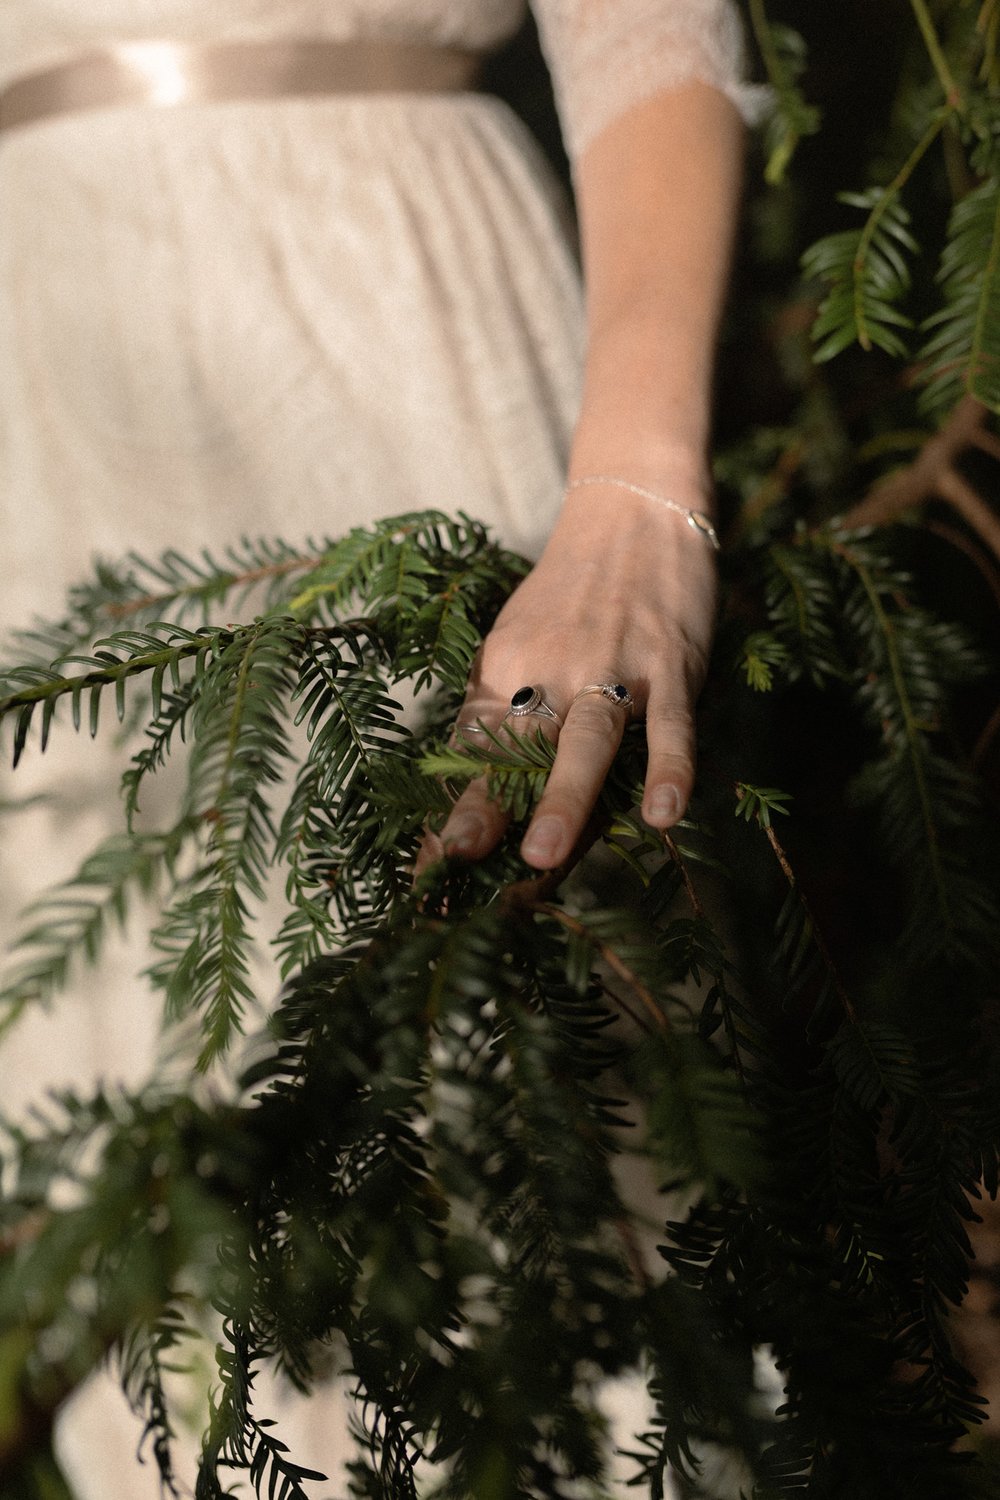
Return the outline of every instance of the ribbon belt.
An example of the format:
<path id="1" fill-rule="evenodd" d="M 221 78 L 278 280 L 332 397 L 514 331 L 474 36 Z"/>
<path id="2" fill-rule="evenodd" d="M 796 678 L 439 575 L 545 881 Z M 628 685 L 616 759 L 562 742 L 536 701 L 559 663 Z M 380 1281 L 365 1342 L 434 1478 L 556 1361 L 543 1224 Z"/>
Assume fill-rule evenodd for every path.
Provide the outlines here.
<path id="1" fill-rule="evenodd" d="M 185 45 L 161 40 L 123 43 L 84 54 L 64 63 L 17 78 L 0 93 L 0 132 L 68 112 L 119 105 L 172 106 L 186 103 L 368 92 L 452 92 L 473 87 L 479 63 L 477 55 L 457 49 L 375 40 L 280 39 Z"/>

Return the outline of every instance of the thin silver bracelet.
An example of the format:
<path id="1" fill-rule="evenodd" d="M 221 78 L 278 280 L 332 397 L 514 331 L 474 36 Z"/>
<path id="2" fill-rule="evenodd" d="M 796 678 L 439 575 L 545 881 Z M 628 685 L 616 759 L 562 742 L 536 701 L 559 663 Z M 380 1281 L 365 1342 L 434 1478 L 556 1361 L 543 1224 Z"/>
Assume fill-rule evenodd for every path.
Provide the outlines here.
<path id="1" fill-rule="evenodd" d="M 566 491 L 594 485 L 607 485 L 620 488 L 659 504 L 683 517 L 689 526 L 706 539 L 715 550 L 720 550 L 721 545 L 716 530 L 708 516 L 703 512 L 685 507 L 675 501 L 620 477 L 607 475 L 588 475 L 568 481 Z"/>

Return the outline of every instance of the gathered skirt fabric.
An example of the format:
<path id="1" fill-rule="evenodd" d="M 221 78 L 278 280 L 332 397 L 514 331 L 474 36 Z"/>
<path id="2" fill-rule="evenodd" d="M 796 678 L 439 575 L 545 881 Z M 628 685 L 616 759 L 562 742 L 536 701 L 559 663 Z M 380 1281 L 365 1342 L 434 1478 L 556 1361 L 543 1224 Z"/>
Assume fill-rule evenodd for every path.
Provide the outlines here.
<path id="1" fill-rule="evenodd" d="M 241 537 L 330 538 L 375 518 L 424 507 L 471 513 L 529 556 L 542 546 L 559 502 L 578 395 L 583 331 L 579 281 L 561 200 L 530 138 L 499 100 L 472 96 L 377 96 L 202 105 L 173 110 L 110 109 L 52 120 L 0 138 L 0 516 L 4 553 L 0 633 L 61 615 L 66 588 L 90 573 L 95 557 L 222 554 Z M 138 973 L 150 959 L 140 912 L 99 973 L 75 972 L 68 995 L 24 1021 L 3 1045 L 4 1113 L 19 1115 L 48 1089 L 141 1083 L 155 1066 L 158 1002 Z M 115 784 L 128 758 L 106 735 L 94 746 L 60 725 L 44 757 L 32 750 L 16 773 L 0 772 L 0 920 L 9 939 L 19 910 L 42 889 L 72 873 L 85 853 L 120 823 Z M 133 1461 L 139 1431 L 107 1379 L 78 1395 L 61 1427 L 60 1450 L 80 1500 L 155 1500 L 156 1470 Z M 335 1470 L 344 1448 L 334 1394 L 298 1404 L 282 1431 L 304 1463 Z"/>
<path id="2" fill-rule="evenodd" d="M 541 547 L 559 504 L 569 436 L 578 400 L 581 337 L 580 289 L 561 204 L 530 138 L 502 103 L 486 96 L 347 98 L 92 112 L 15 132 L 0 141 L 0 518 L 5 556 L 0 635 L 62 613 L 67 587 L 91 574 L 94 561 L 173 549 L 196 560 L 204 550 L 218 557 L 242 537 L 330 538 L 379 517 L 424 508 L 469 512 L 529 556 Z M 4 929 L 35 890 L 69 874 L 116 814 L 109 780 L 125 761 L 65 728 L 0 787 L 0 800 L 18 802 L 41 786 L 46 802 L 0 816 Z M 95 1012 L 78 1021 L 78 1041 L 64 1058 L 47 1055 L 38 1082 L 133 1074 L 116 1056 L 114 1033 Z M 17 1087 L 31 1095 L 30 1067 Z"/>

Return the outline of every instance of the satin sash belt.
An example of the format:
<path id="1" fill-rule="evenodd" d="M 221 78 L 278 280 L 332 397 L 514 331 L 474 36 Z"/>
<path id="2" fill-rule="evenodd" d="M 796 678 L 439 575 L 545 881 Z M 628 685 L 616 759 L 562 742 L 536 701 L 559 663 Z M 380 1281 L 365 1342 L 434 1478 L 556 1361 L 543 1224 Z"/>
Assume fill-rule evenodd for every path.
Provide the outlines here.
<path id="1" fill-rule="evenodd" d="M 315 39 L 222 42 L 188 45 L 159 40 L 116 44 L 14 80 L 0 94 L 0 132 L 68 112 L 119 105 L 162 107 L 201 102 L 369 92 L 445 92 L 467 90 L 474 85 L 479 59 L 473 54 L 456 49 L 369 39 L 340 41 Z"/>

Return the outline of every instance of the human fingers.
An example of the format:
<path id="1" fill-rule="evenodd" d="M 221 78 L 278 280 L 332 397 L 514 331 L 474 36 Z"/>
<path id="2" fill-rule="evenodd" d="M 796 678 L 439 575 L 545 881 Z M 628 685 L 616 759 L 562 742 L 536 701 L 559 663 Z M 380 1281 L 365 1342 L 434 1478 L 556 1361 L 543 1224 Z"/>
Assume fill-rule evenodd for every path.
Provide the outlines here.
<path id="1" fill-rule="evenodd" d="M 551 869 L 568 859 L 591 815 L 622 738 L 632 698 L 622 686 L 610 683 L 584 688 L 572 702 L 559 737 L 557 754 L 543 793 L 520 848 L 526 862 L 539 869 Z"/>
<path id="2" fill-rule="evenodd" d="M 509 815 L 489 793 L 487 777 L 480 777 L 470 783 L 456 802 L 440 835 L 444 853 L 471 859 L 483 858 L 500 841 L 510 821 Z M 549 705 L 540 689 L 531 685 L 517 690 L 507 702 L 498 705 L 495 700 L 466 702 L 456 724 L 456 737 L 461 738 L 490 730 L 500 735 L 507 729 L 519 734 L 532 733 L 539 729 L 553 739 L 558 735 L 561 718 Z"/>
<path id="3" fill-rule="evenodd" d="M 466 798 L 464 793 L 452 808 L 442 829 L 437 832 L 425 826 L 414 864 L 413 878 L 418 881 L 430 866 L 451 853 L 473 858 L 484 841 L 494 833 L 497 841 L 502 835 L 504 824 L 495 828 L 491 809 L 482 809 L 478 798 Z M 476 743 L 477 739 L 499 728 L 506 705 L 477 696 L 466 700 L 448 738 L 450 747 Z"/>
<path id="4" fill-rule="evenodd" d="M 500 841 L 509 822 L 509 817 L 499 803 L 489 795 L 487 779 L 483 775 L 470 782 L 455 802 L 440 834 L 441 845 L 445 854 L 467 859 L 481 859 Z M 492 706 L 464 708 L 452 740 L 467 739 L 472 744 L 489 729 L 497 734 L 502 724 L 504 707 Z"/>
<path id="5" fill-rule="evenodd" d="M 651 688 L 646 713 L 646 727 L 648 754 L 642 809 L 642 817 L 652 827 L 666 831 L 683 816 L 692 792 L 695 774 L 695 741 L 694 704 L 697 688 L 691 677 L 689 666 L 680 652 L 675 656 L 665 653 L 662 668 Z"/>

